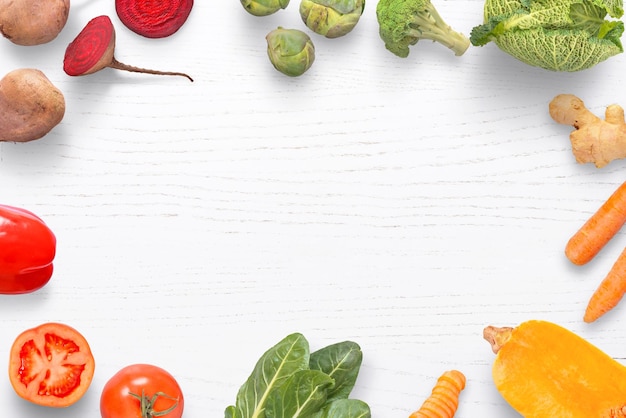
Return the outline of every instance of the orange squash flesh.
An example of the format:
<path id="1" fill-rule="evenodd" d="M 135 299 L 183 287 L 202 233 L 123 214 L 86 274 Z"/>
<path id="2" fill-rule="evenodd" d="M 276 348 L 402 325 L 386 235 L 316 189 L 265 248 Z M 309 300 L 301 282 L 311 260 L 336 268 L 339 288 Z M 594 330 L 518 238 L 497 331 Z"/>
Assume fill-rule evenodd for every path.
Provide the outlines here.
<path id="1" fill-rule="evenodd" d="M 484 328 L 484 338 L 492 344 L 493 351 L 497 353 L 492 370 L 492 375 L 496 388 L 507 402 L 524 417 L 541 418 L 607 418 L 626 417 L 626 367 L 587 341 L 567 329 L 547 321 L 532 320 L 523 323 L 514 328 L 499 328 L 491 326 Z"/>

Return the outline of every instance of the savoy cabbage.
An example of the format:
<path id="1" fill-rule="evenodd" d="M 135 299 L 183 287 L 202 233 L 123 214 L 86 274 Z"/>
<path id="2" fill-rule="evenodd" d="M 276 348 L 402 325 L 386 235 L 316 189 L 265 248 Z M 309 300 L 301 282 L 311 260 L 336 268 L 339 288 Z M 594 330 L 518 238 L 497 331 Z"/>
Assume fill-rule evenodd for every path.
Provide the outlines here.
<path id="1" fill-rule="evenodd" d="M 482 46 L 492 41 L 503 51 L 527 64 L 550 70 L 571 72 L 587 69 L 624 51 L 620 39 L 624 29 L 624 23 L 618 19 L 623 16 L 623 0 L 485 0 L 484 11 L 484 23 L 472 29 L 470 39 L 473 46 Z M 607 19 L 609 15 L 613 20 Z"/>

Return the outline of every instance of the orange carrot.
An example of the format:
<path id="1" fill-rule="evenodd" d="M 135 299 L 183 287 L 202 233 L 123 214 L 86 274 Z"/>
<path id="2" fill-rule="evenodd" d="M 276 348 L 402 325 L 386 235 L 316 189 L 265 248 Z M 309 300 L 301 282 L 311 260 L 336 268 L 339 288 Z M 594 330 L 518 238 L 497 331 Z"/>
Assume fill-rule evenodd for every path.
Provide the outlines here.
<path id="1" fill-rule="evenodd" d="M 566 246 L 565 253 L 568 259 L 573 263 L 578 265 L 582 265 L 590 261 L 608 242 L 620 229 L 626 222 L 626 182 L 623 182 L 607 200 L 570 239 Z"/>
<path id="2" fill-rule="evenodd" d="M 588 323 L 592 322 L 596 320 L 613 308 L 619 303 L 626 291 L 626 247 L 616 261 L 607 275 L 603 280 L 592 296 L 588 304 L 584 317 L 584 321 Z"/>
<path id="3" fill-rule="evenodd" d="M 466 378 L 460 371 L 452 370 L 444 373 L 440 376 L 435 385 L 430 396 L 425 400 L 420 409 L 411 414 L 409 418 L 452 418 L 458 408 L 460 392 L 465 388 Z"/>

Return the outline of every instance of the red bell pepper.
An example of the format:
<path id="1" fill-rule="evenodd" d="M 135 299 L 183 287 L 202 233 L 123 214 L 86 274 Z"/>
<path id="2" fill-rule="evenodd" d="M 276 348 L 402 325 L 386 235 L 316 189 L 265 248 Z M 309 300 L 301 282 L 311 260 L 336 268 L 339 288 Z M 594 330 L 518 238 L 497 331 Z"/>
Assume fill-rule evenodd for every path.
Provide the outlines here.
<path id="1" fill-rule="evenodd" d="M 53 233 L 39 217 L 29 211 L 23 209 L 5 205 L 0 205 L 0 294 L 19 294 L 32 292 L 41 288 L 50 280 L 53 270 L 53 261 L 56 251 L 56 238 Z"/>

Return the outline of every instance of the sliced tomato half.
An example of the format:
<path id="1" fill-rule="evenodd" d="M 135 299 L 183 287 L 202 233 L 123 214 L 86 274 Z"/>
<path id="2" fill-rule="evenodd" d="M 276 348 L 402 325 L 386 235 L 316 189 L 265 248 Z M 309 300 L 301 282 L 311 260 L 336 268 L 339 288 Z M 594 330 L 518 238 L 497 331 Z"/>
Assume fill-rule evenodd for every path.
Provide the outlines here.
<path id="1" fill-rule="evenodd" d="M 75 329 L 67 325 L 59 323 L 46 323 L 23 332 L 14 341 L 10 354 L 9 375 L 10 381 L 14 389 L 19 396 L 35 404 L 51 407 L 66 407 L 72 405 L 83 396 L 91 384 L 95 369 L 95 362 L 87 340 Z"/>

